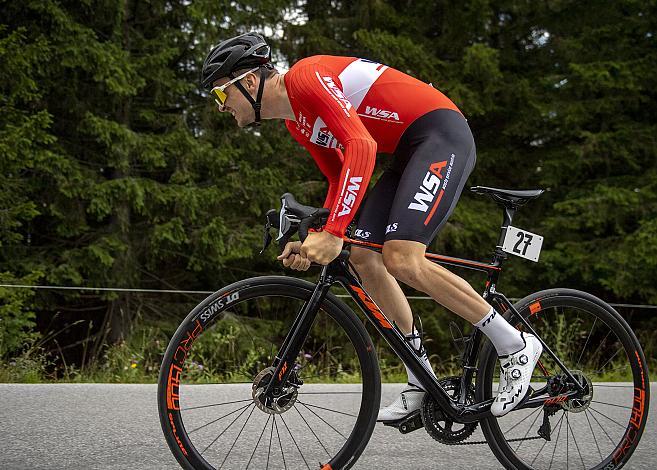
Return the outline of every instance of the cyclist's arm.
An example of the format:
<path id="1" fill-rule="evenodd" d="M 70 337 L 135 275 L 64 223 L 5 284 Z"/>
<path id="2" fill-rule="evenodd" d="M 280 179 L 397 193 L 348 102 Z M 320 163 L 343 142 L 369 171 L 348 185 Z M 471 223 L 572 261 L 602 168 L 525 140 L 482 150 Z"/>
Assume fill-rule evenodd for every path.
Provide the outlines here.
<path id="1" fill-rule="evenodd" d="M 340 174 L 343 162 L 341 153 L 334 148 L 327 148 L 321 147 L 312 143 L 297 129 L 295 121 L 286 121 L 286 125 L 292 136 L 310 153 L 320 170 L 328 180 L 329 185 L 328 190 L 323 207 L 330 209 L 333 202 L 336 196 Z"/>
<path id="2" fill-rule="evenodd" d="M 343 147 L 343 151 L 335 150 L 342 153 L 343 160 L 334 198 L 330 205 L 330 214 L 324 230 L 337 236 L 342 237 L 347 227 L 353 218 L 367 189 L 374 167 L 377 145 L 359 118 L 356 110 L 340 91 L 340 82 L 337 76 L 321 65 L 309 64 L 296 72 L 292 78 L 291 88 L 294 98 L 316 112 Z"/>

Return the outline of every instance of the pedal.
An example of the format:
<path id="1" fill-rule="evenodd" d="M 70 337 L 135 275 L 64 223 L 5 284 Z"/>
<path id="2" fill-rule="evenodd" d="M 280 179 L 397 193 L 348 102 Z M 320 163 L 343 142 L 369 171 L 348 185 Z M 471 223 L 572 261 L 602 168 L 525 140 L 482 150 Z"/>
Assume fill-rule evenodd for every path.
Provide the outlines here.
<path id="1" fill-rule="evenodd" d="M 424 427 L 419 409 L 410 414 L 406 417 L 395 421 L 383 421 L 383 425 L 397 428 L 402 434 L 406 434 L 416 430 Z"/>

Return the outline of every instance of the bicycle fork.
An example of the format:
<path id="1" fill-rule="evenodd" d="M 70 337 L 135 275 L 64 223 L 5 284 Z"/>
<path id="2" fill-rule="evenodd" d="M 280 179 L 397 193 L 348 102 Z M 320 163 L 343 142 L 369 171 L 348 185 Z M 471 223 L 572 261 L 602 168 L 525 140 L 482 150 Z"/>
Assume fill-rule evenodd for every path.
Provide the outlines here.
<path id="1" fill-rule="evenodd" d="M 332 284 L 329 277 L 326 274 L 329 266 L 324 266 L 319 281 L 309 299 L 303 305 L 296 317 L 277 355 L 274 360 L 273 366 L 275 369 L 272 379 L 267 385 L 264 392 L 268 396 L 272 391 L 275 395 L 286 384 L 291 374 L 294 370 L 296 360 L 312 326 L 320 306 L 324 300 Z"/>

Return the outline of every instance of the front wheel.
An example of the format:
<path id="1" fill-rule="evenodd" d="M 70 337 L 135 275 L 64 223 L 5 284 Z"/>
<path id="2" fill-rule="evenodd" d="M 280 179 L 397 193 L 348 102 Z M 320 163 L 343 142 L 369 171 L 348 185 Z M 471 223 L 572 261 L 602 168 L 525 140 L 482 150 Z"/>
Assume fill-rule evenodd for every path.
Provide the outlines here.
<path id="1" fill-rule="evenodd" d="M 235 283 L 208 297 L 187 316 L 174 335 L 164 355 L 158 383 L 158 403 L 161 424 L 170 449 L 182 467 L 188 469 L 347 469 L 354 464 L 364 449 L 373 431 L 380 402 L 380 376 L 378 363 L 371 339 L 356 315 L 330 292 L 321 305 L 309 334 L 302 347 L 287 384 L 273 392 L 276 399 L 265 398 L 264 391 L 274 369 L 272 365 L 296 316 L 311 296 L 315 285 L 298 279 L 275 276 L 264 276 Z"/>
<path id="2" fill-rule="evenodd" d="M 584 391 L 574 396 L 567 393 L 574 389 L 568 378 L 545 350 L 532 376 L 531 386 L 535 391 L 547 386 L 546 396 L 550 397 L 542 407 L 516 410 L 502 417 L 492 417 L 482 422 L 482 430 L 491 449 L 501 463 L 508 469 L 552 469 L 571 468 L 594 469 L 617 469 L 627 463 L 641 438 L 648 414 L 649 384 L 645 358 L 637 338 L 622 317 L 610 306 L 592 295 L 569 289 L 552 289 L 533 294 L 521 300 L 514 306 L 580 383 L 584 384 Z M 481 351 L 476 393 L 477 402 L 495 397 L 499 375 L 499 362 L 493 346 L 488 342 Z M 525 326 L 508 312 L 504 315 L 512 325 L 522 330 Z"/>

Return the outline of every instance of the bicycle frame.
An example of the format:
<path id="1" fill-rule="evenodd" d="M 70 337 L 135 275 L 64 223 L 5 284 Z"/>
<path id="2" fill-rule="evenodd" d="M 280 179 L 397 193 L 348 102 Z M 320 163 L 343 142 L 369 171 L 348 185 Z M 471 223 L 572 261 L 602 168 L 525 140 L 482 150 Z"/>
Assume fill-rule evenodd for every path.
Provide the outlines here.
<path id="1" fill-rule="evenodd" d="M 441 386 L 436 378 L 425 367 L 406 340 L 403 333 L 394 322 L 389 320 L 365 290 L 358 278 L 349 268 L 346 256 L 341 255 L 335 260 L 323 267 L 314 291 L 297 316 L 274 362 L 275 371 L 272 380 L 267 386 L 266 393 L 279 390 L 291 374 L 300 349 L 308 334 L 320 305 L 333 284 L 340 283 L 392 349 L 417 377 L 423 387 L 452 421 L 463 423 L 476 422 L 491 416 L 490 409 L 493 399 L 467 405 L 466 398 L 476 370 L 482 334 L 476 327 L 464 344 L 460 396 L 452 398 Z M 483 298 L 496 307 L 500 313 L 510 312 L 519 319 L 529 333 L 534 334 L 542 344 L 545 353 L 552 357 L 570 380 L 582 391 L 584 387 L 572 374 L 504 295 L 495 291 L 501 270 L 501 266 L 507 255 L 502 250 L 506 227 L 510 225 L 514 211 L 506 207 L 501 234 L 491 264 L 428 253 L 424 255 L 432 262 L 485 272 L 487 277 Z M 534 392 L 534 396 L 515 409 L 541 407 L 551 396 L 539 396 L 547 392 L 547 386 Z M 382 245 L 345 238 L 346 243 L 380 251 Z M 539 367 L 546 372 L 539 360 Z M 567 396 L 578 392 L 568 392 Z"/>

